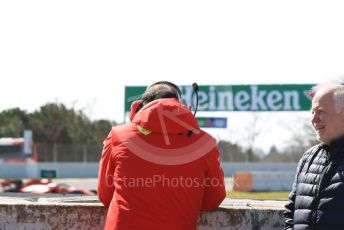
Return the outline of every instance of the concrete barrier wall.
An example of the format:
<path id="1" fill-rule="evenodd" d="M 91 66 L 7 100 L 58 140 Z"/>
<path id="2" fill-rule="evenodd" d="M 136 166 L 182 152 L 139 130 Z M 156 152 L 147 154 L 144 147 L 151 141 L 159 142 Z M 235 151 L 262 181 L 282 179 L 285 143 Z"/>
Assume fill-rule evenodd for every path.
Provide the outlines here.
<path id="1" fill-rule="evenodd" d="M 56 170 L 58 178 L 96 178 L 98 173 L 98 163 L 26 163 L 16 163 L 8 164 L 0 162 L 0 178 L 35 178 L 40 177 L 40 171 L 44 169 L 50 169 Z M 221 164 L 226 177 L 231 177 L 237 171 L 290 171 L 295 172 L 298 163 L 247 163 L 239 162 L 235 163 L 231 162 L 222 162 Z"/>
<path id="2" fill-rule="evenodd" d="M 41 196 L 24 194 L 26 197 L 21 194 L 9 194 L 13 197 L 8 197 L 7 194 L 0 196 L 0 230 L 18 230 L 31 229 L 35 230 L 64 229 L 72 230 L 76 229 L 91 230 L 101 230 L 103 226 L 107 210 L 98 200 L 96 196 L 47 196 Z M 220 208 L 212 212 L 201 212 L 198 219 L 197 229 L 202 230 L 219 230 L 232 229 L 243 230 L 252 229 L 267 230 L 282 229 L 284 224 L 283 213 L 283 209 L 285 202 L 279 201 L 262 201 L 225 199 Z"/>
<path id="3" fill-rule="evenodd" d="M 40 178 L 42 170 L 51 170 L 55 171 L 58 178 L 96 178 L 98 175 L 98 171 L 99 163 L 9 163 L 11 164 L 4 163 L 0 163 L 0 178 Z"/>
<path id="4" fill-rule="evenodd" d="M 238 171 L 234 173 L 232 178 L 233 188 L 234 191 L 245 191 L 249 192 L 254 191 L 286 191 L 291 190 L 295 175 L 295 171 Z"/>
<path id="5" fill-rule="evenodd" d="M 27 175 L 27 168 L 25 164 L 10 164 L 0 163 L 0 178 L 22 178 L 21 176 Z"/>
<path id="6" fill-rule="evenodd" d="M 233 173 L 237 171 L 290 171 L 295 172 L 297 167 L 297 163 L 281 163 L 275 162 L 265 163 L 255 162 L 257 163 L 235 162 L 222 162 L 221 165 L 223 170 L 226 177 L 232 177 Z"/>
<path id="7" fill-rule="evenodd" d="M 255 171 L 251 172 L 253 176 L 253 190 L 256 191 L 287 191 L 291 190 L 295 175 L 295 171 L 282 171 L 274 172 L 268 171 L 270 172 L 264 171 Z"/>

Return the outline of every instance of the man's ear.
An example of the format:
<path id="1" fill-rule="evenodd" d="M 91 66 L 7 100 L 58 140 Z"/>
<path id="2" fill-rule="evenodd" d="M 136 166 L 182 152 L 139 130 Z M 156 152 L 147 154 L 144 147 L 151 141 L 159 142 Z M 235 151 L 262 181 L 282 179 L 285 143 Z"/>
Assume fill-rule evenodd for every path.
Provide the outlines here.
<path id="1" fill-rule="evenodd" d="M 138 100 L 134 101 L 131 105 L 130 116 L 130 120 L 131 122 L 138 111 L 140 106 L 141 106 L 142 100 Z"/>

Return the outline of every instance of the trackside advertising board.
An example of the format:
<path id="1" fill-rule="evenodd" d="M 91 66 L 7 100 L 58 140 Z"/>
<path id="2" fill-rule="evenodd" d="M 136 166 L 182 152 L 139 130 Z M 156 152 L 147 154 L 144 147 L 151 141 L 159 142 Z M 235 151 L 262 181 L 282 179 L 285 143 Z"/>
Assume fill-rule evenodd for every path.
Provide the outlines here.
<path id="1" fill-rule="evenodd" d="M 198 122 L 200 127 L 205 128 L 227 128 L 227 117 L 198 117 L 196 118 Z"/>
<path id="2" fill-rule="evenodd" d="M 275 84 L 271 85 L 200 85 L 198 93 L 199 95 L 199 102 L 198 111 L 308 111 L 311 106 L 311 100 L 307 93 L 308 93 L 315 84 Z M 139 99 L 145 90 L 146 86 L 125 86 L 125 112 L 130 112 L 130 107 L 132 102 Z M 179 86 L 183 94 L 182 97 L 183 103 L 190 105 L 195 105 L 196 97 L 191 86 Z"/>

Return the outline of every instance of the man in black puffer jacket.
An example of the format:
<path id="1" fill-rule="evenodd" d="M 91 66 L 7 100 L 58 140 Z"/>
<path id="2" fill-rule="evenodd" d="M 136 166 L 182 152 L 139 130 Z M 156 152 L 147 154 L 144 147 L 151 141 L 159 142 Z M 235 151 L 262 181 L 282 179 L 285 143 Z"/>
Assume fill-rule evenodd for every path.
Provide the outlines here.
<path id="1" fill-rule="evenodd" d="M 285 229 L 292 229 L 343 230 L 344 228 L 344 108 L 344 86 L 339 84 L 328 84 L 319 86 L 313 88 L 312 110 L 312 124 L 316 132 L 317 138 L 321 143 L 308 150 L 303 156 L 298 165 L 294 183 L 289 198 L 284 215 L 286 219 Z"/>

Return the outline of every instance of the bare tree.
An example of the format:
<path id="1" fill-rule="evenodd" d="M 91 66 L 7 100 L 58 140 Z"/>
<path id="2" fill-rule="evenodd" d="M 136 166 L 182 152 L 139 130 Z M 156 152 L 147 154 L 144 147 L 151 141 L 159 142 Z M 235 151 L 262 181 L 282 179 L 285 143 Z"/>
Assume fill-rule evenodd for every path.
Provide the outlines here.
<path id="1" fill-rule="evenodd" d="M 250 112 L 249 117 L 247 121 L 245 126 L 241 129 L 241 136 L 243 137 L 241 141 L 239 141 L 241 145 L 243 147 L 246 154 L 246 161 L 251 162 L 259 159 L 257 155 L 256 157 L 254 153 L 255 151 L 254 147 L 256 140 L 262 132 L 263 130 L 263 122 L 264 124 L 262 117 L 256 112 Z"/>
<path id="2" fill-rule="evenodd" d="M 229 142 L 231 141 L 220 140 L 218 143 L 218 149 L 219 147 L 221 161 L 227 162 L 225 161 L 235 162 L 233 161 L 241 162 L 245 160 L 245 155 L 242 151 L 240 146 L 234 143 Z"/>
<path id="3" fill-rule="evenodd" d="M 319 142 L 316 138 L 313 127 L 312 126 L 309 118 L 299 116 L 296 118 L 296 122 L 293 122 L 292 125 L 288 125 L 287 127 L 291 134 L 287 148 L 286 147 L 285 152 L 291 155 L 293 161 L 297 161 L 307 149 L 319 143 Z"/>

